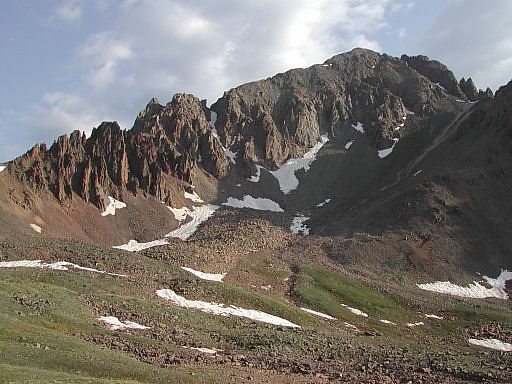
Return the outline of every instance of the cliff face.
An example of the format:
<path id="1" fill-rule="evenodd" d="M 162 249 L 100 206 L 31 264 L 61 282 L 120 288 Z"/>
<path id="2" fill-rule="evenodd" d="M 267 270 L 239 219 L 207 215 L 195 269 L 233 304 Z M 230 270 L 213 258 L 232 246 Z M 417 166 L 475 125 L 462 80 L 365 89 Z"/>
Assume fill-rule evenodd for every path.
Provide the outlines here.
<path id="1" fill-rule="evenodd" d="M 160 105 L 156 99 L 151 100 L 144 111 L 139 114 L 131 131 L 122 130 L 116 122 L 105 122 L 93 130 L 89 139 L 75 130 L 70 136 L 64 135 L 58 138 L 48 150 L 45 145 L 36 145 L 24 155 L 13 161 L 9 168 L 20 180 L 25 181 L 34 189 L 51 191 L 61 203 L 72 198 L 74 193 L 84 200 L 104 208 L 108 194 L 121 200 L 125 193 L 145 193 L 167 202 L 171 200 L 172 183 L 181 183 L 186 187 L 190 187 L 195 166 L 201 157 L 205 170 L 217 177 L 222 177 L 226 172 L 228 163 L 223 151 L 210 130 L 207 119 L 208 112 L 199 100 L 190 95 L 178 94 L 165 106 Z"/>
<path id="2" fill-rule="evenodd" d="M 273 170 L 292 157 L 299 157 L 318 141 L 320 135 L 353 137 L 361 128 L 377 150 L 391 147 L 396 139 L 408 134 L 409 126 L 403 127 L 404 116 L 413 112 L 419 118 L 433 116 L 442 109 L 443 100 L 455 97 L 466 99 L 465 92 L 475 93 L 470 80 L 460 82 L 464 85 L 464 93 L 450 71 L 442 64 L 422 56 L 396 58 L 364 49 L 355 49 L 306 69 L 294 69 L 267 79 L 246 84 L 226 92 L 210 109 L 198 99 L 190 95 L 178 94 L 165 106 L 153 98 L 136 118 L 133 128 L 127 131 L 121 129 L 116 122 L 103 123 L 87 138 L 76 131 L 58 138 L 48 150 L 45 145 L 37 145 L 8 166 L 9 172 L 35 189 L 50 192 L 62 203 L 76 195 L 85 201 L 103 208 L 109 195 L 121 200 L 126 193 L 151 195 L 170 204 L 177 184 L 190 189 L 198 169 L 218 179 L 224 178 L 231 167 L 237 167 L 245 177 L 253 174 L 257 163 Z"/>
<path id="3" fill-rule="evenodd" d="M 333 136 L 349 129 L 358 122 L 362 122 L 366 134 L 371 136 L 378 150 L 391 147 L 394 138 L 402 134 L 394 129 L 402 123 L 407 110 L 423 115 L 434 112 L 436 101 L 443 96 L 443 91 L 405 61 L 362 49 L 356 49 L 328 60 L 323 64 L 304 69 L 295 69 L 264 80 L 246 84 L 226 92 L 211 108 L 218 114 L 216 126 L 224 146 L 229 147 L 243 160 L 243 164 L 250 167 L 253 163 L 261 163 L 270 168 L 278 167 L 291 156 L 300 156 L 308 146 L 314 145 L 321 134 Z"/>

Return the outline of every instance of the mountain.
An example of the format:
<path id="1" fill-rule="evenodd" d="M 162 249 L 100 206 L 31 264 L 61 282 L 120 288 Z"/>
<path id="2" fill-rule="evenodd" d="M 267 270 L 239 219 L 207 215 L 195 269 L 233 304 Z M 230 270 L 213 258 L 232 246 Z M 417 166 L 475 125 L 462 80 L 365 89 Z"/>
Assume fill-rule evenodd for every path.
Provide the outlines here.
<path id="1" fill-rule="evenodd" d="M 41 143 L 5 165 L 0 174 L 0 274 L 4 274 L 6 324 L 15 328 L 16 340 L 5 335 L 7 351 L 45 343 L 56 333 L 58 337 L 38 363 L 30 357 L 25 364 L 39 380 L 46 369 L 51 380 L 66 380 L 53 368 L 62 363 L 70 376 L 81 370 L 94 374 L 71 357 L 84 351 L 102 377 L 149 382 L 257 381 L 298 382 L 322 382 L 335 379 L 356 382 L 506 382 L 511 370 L 510 353 L 484 352 L 468 345 L 467 340 L 498 339 L 503 351 L 512 341 L 510 298 L 512 224 L 512 81 L 495 92 L 477 90 L 471 78 L 458 80 L 444 64 L 424 56 L 391 56 L 357 48 L 305 69 L 296 69 L 231 89 L 210 106 L 190 94 L 176 94 L 166 106 L 153 98 L 138 115 L 131 130 L 122 130 L 116 122 L 104 122 L 88 136 L 77 131 L 61 136 L 49 147 Z M 48 323 L 29 322 L 44 338 L 25 342 L 19 316 L 41 316 Z M 10 379 L 16 378 L 17 366 L 8 361 Z M 117 329 L 89 325 L 99 321 Z M 118 324 L 112 317 L 133 321 Z M 208 344 L 218 350 L 199 350 Z"/>

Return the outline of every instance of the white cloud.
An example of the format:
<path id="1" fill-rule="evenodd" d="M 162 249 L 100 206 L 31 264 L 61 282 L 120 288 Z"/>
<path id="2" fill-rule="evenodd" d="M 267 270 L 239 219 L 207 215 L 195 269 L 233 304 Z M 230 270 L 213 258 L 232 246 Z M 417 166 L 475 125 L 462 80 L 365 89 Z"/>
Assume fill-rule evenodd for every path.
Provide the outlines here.
<path id="1" fill-rule="evenodd" d="M 52 137 L 53 139 L 58 135 L 76 130 L 84 131 L 89 135 L 93 127 L 98 125 L 102 120 L 100 111 L 95 107 L 91 105 L 81 96 L 77 94 L 71 94 L 60 92 L 45 93 L 41 99 L 41 103 L 30 108 L 28 113 L 22 120 L 35 128 L 34 133 L 34 137 L 35 141 L 40 141 L 47 137 Z"/>
<path id="2" fill-rule="evenodd" d="M 74 0 L 64 2 L 59 6 L 57 8 L 55 12 L 57 18 L 62 21 L 70 23 L 71 22 L 79 21 L 82 17 L 83 11 L 82 13 L 82 8 L 79 2 Z"/>
<path id="3" fill-rule="evenodd" d="M 84 45 L 81 46 L 78 51 L 78 56 L 81 60 L 82 64 L 88 65 L 88 70 L 87 81 L 93 88 L 102 89 L 113 83 L 116 79 L 119 65 L 122 61 L 128 60 L 134 58 L 134 53 L 131 48 L 129 43 L 120 39 L 113 37 L 111 33 L 107 32 L 103 32 L 90 35 Z"/>

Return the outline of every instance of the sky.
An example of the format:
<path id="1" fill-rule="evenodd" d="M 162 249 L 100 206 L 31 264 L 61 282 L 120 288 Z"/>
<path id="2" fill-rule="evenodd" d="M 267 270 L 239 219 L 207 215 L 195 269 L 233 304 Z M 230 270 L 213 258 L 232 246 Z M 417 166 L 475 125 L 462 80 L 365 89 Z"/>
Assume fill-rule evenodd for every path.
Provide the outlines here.
<path id="1" fill-rule="evenodd" d="M 506 0 L 219 0 L 0 0 L 2 10 L 0 17 L 0 162 L 11 160 L 39 142 L 51 143 L 60 135 L 78 129 L 87 133 L 104 121 L 118 120 L 122 128 L 130 129 L 137 114 L 154 95 L 165 105 L 177 91 L 191 93 L 211 104 L 227 90 L 243 83 L 271 76 L 289 69 L 321 63 L 336 54 L 359 46 L 396 56 L 422 54 L 441 61 L 451 69 L 457 78 L 471 76 L 479 89 L 489 86 L 494 90 L 512 79 L 512 29 L 510 25 L 512 1 Z"/>

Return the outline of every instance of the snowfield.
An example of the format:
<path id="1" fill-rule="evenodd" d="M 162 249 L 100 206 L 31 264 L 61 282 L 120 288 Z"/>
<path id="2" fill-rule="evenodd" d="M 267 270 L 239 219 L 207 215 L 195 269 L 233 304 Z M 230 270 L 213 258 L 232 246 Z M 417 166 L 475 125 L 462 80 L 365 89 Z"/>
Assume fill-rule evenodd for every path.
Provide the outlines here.
<path id="1" fill-rule="evenodd" d="M 251 182 L 258 183 L 260 179 L 261 174 L 261 170 L 263 167 L 259 165 L 256 165 L 256 174 L 247 179 L 247 180 Z"/>
<path id="2" fill-rule="evenodd" d="M 337 319 L 329 315 L 319 312 L 306 308 L 302 307 L 300 309 L 311 314 L 330 320 L 337 320 Z"/>
<path id="3" fill-rule="evenodd" d="M 382 323 L 390 325 L 395 325 L 397 324 L 393 322 L 388 320 L 382 319 L 378 320 Z"/>
<path id="4" fill-rule="evenodd" d="M 226 307 L 224 304 L 216 303 L 211 303 L 203 301 L 189 300 L 177 294 L 172 290 L 168 289 L 161 289 L 156 292 L 157 295 L 163 299 L 167 300 L 178 306 L 183 308 L 196 309 L 206 313 L 224 316 L 234 316 L 247 318 L 257 321 L 279 326 L 295 328 L 299 328 L 301 327 L 287 320 L 261 311 L 241 308 L 231 305 Z"/>
<path id="5" fill-rule="evenodd" d="M 424 316 L 427 318 L 431 319 L 442 320 L 443 318 L 443 317 L 432 314 L 425 314 Z"/>
<path id="6" fill-rule="evenodd" d="M 139 329 L 150 329 L 150 327 L 144 326 L 135 322 L 127 321 L 121 322 L 117 317 L 111 316 L 104 316 L 97 319 L 100 321 L 106 323 L 111 330 L 116 330 Z"/>
<path id="7" fill-rule="evenodd" d="M 381 150 L 378 150 L 378 155 L 381 159 L 386 157 L 392 153 L 395 146 L 398 143 L 399 139 L 397 138 L 393 138 L 394 144 L 389 148 Z"/>
<path id="8" fill-rule="evenodd" d="M 166 245 L 170 242 L 166 239 L 160 239 L 148 242 L 142 243 L 140 243 L 136 240 L 131 239 L 128 243 L 121 245 L 117 246 L 113 246 L 113 248 L 132 252 L 136 252 L 158 246 Z"/>
<path id="9" fill-rule="evenodd" d="M 505 282 L 512 279 L 512 272 L 503 269 L 501 273 L 496 279 L 490 278 L 486 276 L 482 276 L 486 283 L 492 287 L 489 288 L 476 281 L 466 287 L 462 287 L 454 284 L 448 281 L 444 282 L 438 282 L 422 284 L 416 284 L 420 289 L 456 296 L 470 298 L 495 298 L 507 300 L 508 296 L 505 290 Z"/>
<path id="10" fill-rule="evenodd" d="M 109 197 L 108 195 L 109 203 L 105 209 L 105 211 L 101 213 L 102 216 L 113 215 L 115 215 L 116 209 L 121 209 L 126 207 L 126 203 L 117 200 L 110 196 Z"/>
<path id="11" fill-rule="evenodd" d="M 328 198 L 322 202 L 317 204 L 316 207 L 322 207 L 330 202 L 331 200 L 332 199 Z"/>
<path id="12" fill-rule="evenodd" d="M 345 145 L 345 149 L 348 150 L 354 142 L 355 141 L 348 141 Z"/>
<path id="13" fill-rule="evenodd" d="M 175 219 L 181 223 L 183 221 L 189 216 L 191 216 L 191 210 L 187 207 L 177 208 L 173 208 L 169 206 L 167 208 L 172 212 L 175 217 Z"/>
<path id="14" fill-rule="evenodd" d="M 40 233 L 42 232 L 42 228 L 41 227 L 37 225 L 32 223 L 31 225 L 30 223 L 30 226 L 35 232 Z"/>
<path id="15" fill-rule="evenodd" d="M 194 347 L 182 346 L 182 348 L 187 349 L 195 350 L 204 353 L 211 354 L 215 354 L 218 352 L 222 352 L 222 350 L 206 348 L 202 347 Z"/>
<path id="16" fill-rule="evenodd" d="M 197 277 L 201 279 L 211 281 L 222 282 L 224 277 L 225 277 L 226 273 L 219 274 L 207 273 L 195 270 L 191 268 L 185 267 L 181 267 L 181 269 L 191 273 Z"/>
<path id="17" fill-rule="evenodd" d="M 0 166 L 0 172 L 4 171 L 6 167 L 7 166 Z"/>
<path id="18" fill-rule="evenodd" d="M 307 217 L 301 214 L 297 214 L 293 219 L 290 228 L 291 233 L 296 235 L 301 234 L 305 236 L 309 234 L 310 230 L 304 223 L 305 221 L 309 220 L 309 217 Z"/>
<path id="19" fill-rule="evenodd" d="M 0 268 L 17 268 L 21 267 L 26 268 L 36 268 L 58 270 L 63 271 L 67 271 L 71 269 L 85 270 L 86 271 L 102 274 L 107 274 L 112 276 L 127 277 L 127 275 L 117 274 L 86 267 L 81 266 L 70 262 L 62 261 L 51 263 L 44 263 L 40 260 L 20 260 L 18 261 L 8 261 L 0 262 Z"/>
<path id="20" fill-rule="evenodd" d="M 196 232 L 200 224 L 208 220 L 215 212 L 220 206 L 215 205 L 207 204 L 202 206 L 197 207 L 193 207 L 190 213 L 192 220 L 182 225 L 175 230 L 169 233 L 164 237 L 170 237 L 179 238 L 182 240 L 186 240 Z"/>
<path id="21" fill-rule="evenodd" d="M 470 344 L 483 347 L 500 351 L 507 352 L 512 352 L 512 344 L 504 342 L 503 342 L 497 339 L 469 339 L 468 341 Z"/>
<path id="22" fill-rule="evenodd" d="M 362 311 L 352 307 L 350 307 L 345 304 L 340 304 L 341 306 L 346 308 L 351 312 L 356 315 L 364 317 L 368 317 L 368 314 Z"/>
<path id="23" fill-rule="evenodd" d="M 324 135 L 320 137 L 320 141 L 307 152 L 302 158 L 296 159 L 290 159 L 277 170 L 269 172 L 278 180 L 281 191 L 285 194 L 287 194 L 298 187 L 299 181 L 295 175 L 295 172 L 302 169 L 304 172 L 308 172 L 312 163 L 316 158 L 317 155 L 320 150 L 329 140 L 327 136 Z"/>
<path id="24" fill-rule="evenodd" d="M 221 205 L 237 208 L 249 208 L 257 210 L 269 211 L 278 212 L 285 212 L 277 203 L 272 200 L 265 198 L 255 198 L 250 195 L 244 195 L 242 200 L 231 197 L 229 197 L 227 201 Z"/>
<path id="25" fill-rule="evenodd" d="M 362 134 L 366 133 L 364 131 L 364 127 L 362 123 L 361 122 L 357 122 L 357 124 L 355 125 L 352 124 L 352 126 L 354 129 Z"/>
<path id="26" fill-rule="evenodd" d="M 211 115 L 211 120 L 209 123 L 212 134 L 215 138 L 218 143 L 223 150 L 225 154 L 228 159 L 232 164 L 236 164 L 235 160 L 238 154 L 234 152 L 229 149 L 230 148 L 225 148 L 221 142 L 221 141 L 216 128 L 215 127 L 215 123 L 217 119 L 217 113 L 213 111 L 210 111 Z"/>
<path id="27" fill-rule="evenodd" d="M 190 193 L 184 191 L 184 196 L 185 198 L 193 201 L 193 202 L 200 203 L 204 203 L 204 201 L 198 196 L 196 192 Z"/>
<path id="28" fill-rule="evenodd" d="M 418 322 L 414 323 L 408 323 L 406 324 L 407 326 L 412 328 L 415 327 L 419 326 L 423 326 L 425 324 L 422 322 Z"/>

